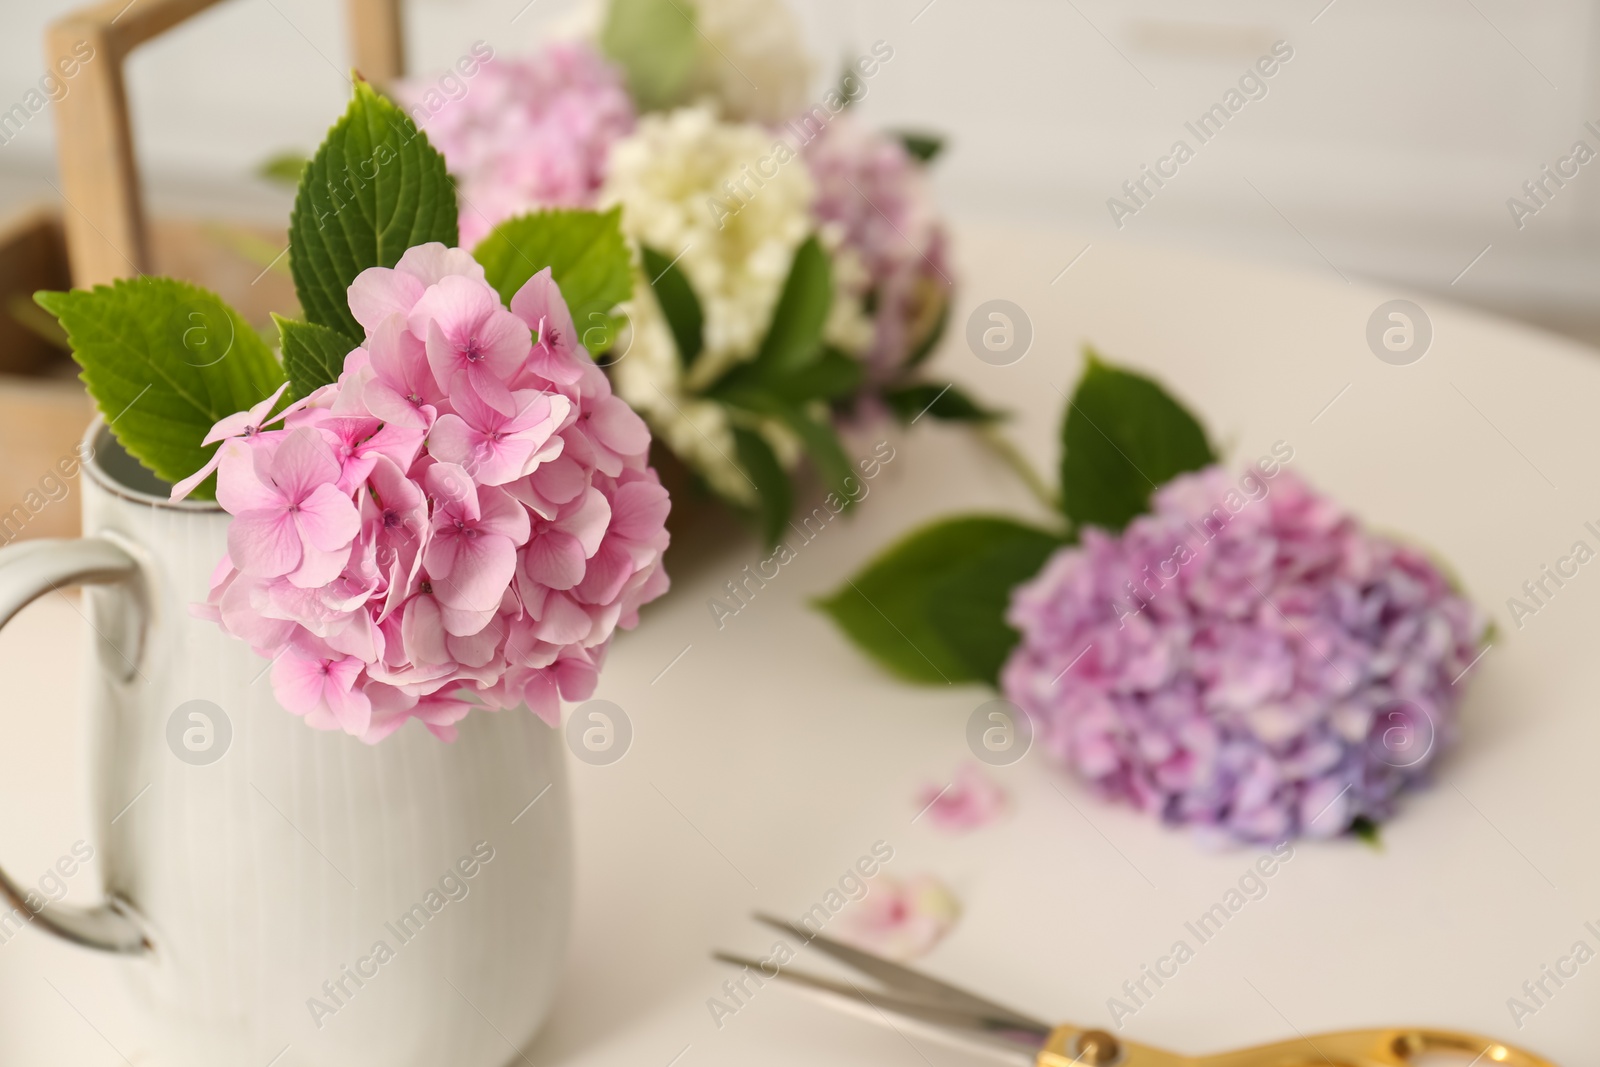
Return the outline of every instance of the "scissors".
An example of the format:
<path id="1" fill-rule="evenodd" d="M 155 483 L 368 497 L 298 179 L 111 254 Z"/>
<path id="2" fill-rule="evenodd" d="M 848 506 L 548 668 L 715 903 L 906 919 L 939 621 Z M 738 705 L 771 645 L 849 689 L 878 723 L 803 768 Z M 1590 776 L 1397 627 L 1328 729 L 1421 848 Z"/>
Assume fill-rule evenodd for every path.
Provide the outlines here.
<path id="1" fill-rule="evenodd" d="M 761 983 L 776 977 L 820 995 L 833 1006 L 860 1013 L 893 1027 L 893 1015 L 952 1044 L 999 1054 L 1033 1067 L 1404 1067 L 1427 1053 L 1452 1052 L 1478 1057 L 1472 1062 L 1505 1067 L 1556 1067 L 1547 1060 L 1499 1041 L 1461 1032 L 1420 1027 L 1399 1027 L 1333 1032 L 1204 1056 L 1189 1056 L 1125 1040 L 1105 1030 L 1070 1024 L 1052 1025 L 899 964 L 771 916 L 757 913 L 756 920 L 795 937 L 875 981 L 871 988 L 852 980 L 836 981 L 726 952 L 712 954 L 721 962 L 753 970 Z"/>

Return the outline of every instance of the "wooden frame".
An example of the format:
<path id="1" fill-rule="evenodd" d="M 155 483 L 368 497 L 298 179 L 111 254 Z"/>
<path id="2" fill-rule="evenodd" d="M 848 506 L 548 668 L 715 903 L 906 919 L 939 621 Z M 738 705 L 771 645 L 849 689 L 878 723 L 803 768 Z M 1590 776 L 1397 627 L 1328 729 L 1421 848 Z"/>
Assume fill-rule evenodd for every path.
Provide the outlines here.
<path id="1" fill-rule="evenodd" d="M 385 84 L 403 76 L 405 72 L 404 35 L 400 0 L 347 0 L 347 20 L 352 40 L 352 57 L 355 68 L 373 83 Z"/>
<path id="2" fill-rule="evenodd" d="M 54 475 L 71 458 L 93 408 L 60 345 L 46 339 L 54 323 L 30 301 L 34 291 L 100 284 L 142 272 L 158 271 L 197 281 L 218 292 L 258 327 L 267 323 L 267 311 L 292 306 L 293 286 L 282 274 L 260 272 L 261 264 L 218 237 L 221 230 L 280 247 L 284 228 L 221 226 L 193 220 L 146 218 L 122 68 L 133 49 L 216 4 L 216 0 L 106 0 L 63 17 L 46 31 L 45 56 L 51 73 L 72 79 L 72 91 L 55 103 L 62 205 L 37 208 L 0 222 L 0 456 L 0 545 L 21 538 L 76 536 L 79 512 L 73 480 Z M 354 66 L 380 85 L 404 73 L 399 0 L 346 0 Z"/>
<path id="3" fill-rule="evenodd" d="M 152 266 L 150 239 L 127 104 L 123 65 L 132 50 L 219 2 L 215 0 L 107 0 L 64 16 L 47 29 L 45 44 L 47 69 L 78 59 L 85 44 L 94 50 L 90 61 L 78 63 L 73 90 L 55 104 L 66 241 L 75 286 L 86 287 L 149 271 Z M 400 0 L 346 0 L 355 68 L 379 84 L 398 78 L 405 68 Z"/>

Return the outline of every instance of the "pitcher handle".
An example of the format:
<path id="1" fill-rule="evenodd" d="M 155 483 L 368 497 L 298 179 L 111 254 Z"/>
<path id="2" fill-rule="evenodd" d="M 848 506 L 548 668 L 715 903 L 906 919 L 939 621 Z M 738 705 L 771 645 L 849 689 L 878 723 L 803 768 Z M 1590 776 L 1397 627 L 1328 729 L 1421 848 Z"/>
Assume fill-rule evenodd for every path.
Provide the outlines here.
<path id="1" fill-rule="evenodd" d="M 103 585 L 128 580 L 137 573 L 137 564 L 128 553 L 102 537 L 76 540 L 35 540 L 0 549 L 0 628 L 31 602 L 63 585 Z M 0 868 L 0 896 L 46 930 L 73 943 L 105 951 L 135 955 L 149 950 L 151 945 L 126 905 L 114 897 L 96 906 L 85 908 L 51 904 L 36 911 L 27 903 L 27 893 Z"/>

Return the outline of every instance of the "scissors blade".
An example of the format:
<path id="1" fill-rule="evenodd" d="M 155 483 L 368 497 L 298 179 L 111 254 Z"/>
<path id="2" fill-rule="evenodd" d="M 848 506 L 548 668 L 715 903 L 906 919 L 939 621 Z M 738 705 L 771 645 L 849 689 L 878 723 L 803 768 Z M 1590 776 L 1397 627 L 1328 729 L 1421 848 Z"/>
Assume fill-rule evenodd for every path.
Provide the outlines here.
<path id="1" fill-rule="evenodd" d="M 1017 1028 L 1048 1034 L 1052 1028 L 1042 1021 L 894 962 L 803 928 L 779 918 L 757 912 L 754 917 L 765 924 L 793 934 L 824 953 L 872 977 L 890 989 L 929 1001 L 941 1002 L 971 1015 L 1005 1020 Z"/>
<path id="2" fill-rule="evenodd" d="M 1048 1026 L 1021 1023 L 1006 1016 L 968 1011 L 948 1003 L 865 988 L 848 981 L 841 982 L 786 968 L 769 975 L 822 995 L 828 1003 L 895 1028 L 885 1013 L 892 1013 L 912 1022 L 922 1031 L 952 1043 L 981 1046 L 994 1051 L 1023 1053 L 1030 1064 L 1051 1033 Z M 770 974 L 758 960 L 716 951 L 713 958 L 735 966 L 752 969 L 764 978 Z"/>

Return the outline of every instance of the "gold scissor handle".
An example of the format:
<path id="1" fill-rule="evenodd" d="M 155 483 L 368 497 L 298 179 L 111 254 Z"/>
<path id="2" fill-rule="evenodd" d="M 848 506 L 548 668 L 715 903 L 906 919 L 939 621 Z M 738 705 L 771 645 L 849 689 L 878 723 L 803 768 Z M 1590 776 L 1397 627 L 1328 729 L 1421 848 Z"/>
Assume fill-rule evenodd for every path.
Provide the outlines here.
<path id="1" fill-rule="evenodd" d="M 1206 1056 L 1186 1056 L 1124 1040 L 1106 1032 L 1067 1024 L 1056 1028 L 1036 1058 L 1036 1067 L 1327 1067 L 1406 1067 L 1423 1054 L 1433 1052 L 1459 1052 L 1480 1057 L 1483 1063 L 1512 1067 L 1556 1067 L 1551 1062 L 1525 1050 L 1488 1038 L 1460 1032 L 1419 1028 L 1395 1028 L 1333 1032 Z"/>

